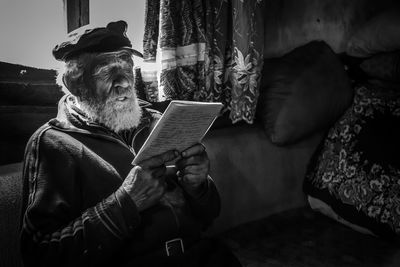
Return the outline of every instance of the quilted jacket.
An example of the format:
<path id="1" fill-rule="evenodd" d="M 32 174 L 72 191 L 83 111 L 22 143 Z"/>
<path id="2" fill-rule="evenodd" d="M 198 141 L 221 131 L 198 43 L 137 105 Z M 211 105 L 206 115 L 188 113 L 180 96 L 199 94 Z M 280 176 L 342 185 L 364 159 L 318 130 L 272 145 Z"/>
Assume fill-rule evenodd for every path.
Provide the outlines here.
<path id="1" fill-rule="evenodd" d="M 143 116 L 138 127 L 132 130 L 117 134 L 103 126 L 89 121 L 85 116 L 74 104 L 74 97 L 67 95 L 60 100 L 57 118 L 51 120 L 36 131 L 28 142 L 25 153 L 23 177 L 23 200 L 21 240 L 21 250 L 25 266 L 117 266 L 140 255 L 163 249 L 166 241 L 176 238 L 182 238 L 187 245 L 199 239 L 202 231 L 218 216 L 220 208 L 220 199 L 214 183 L 209 176 L 207 190 L 197 199 L 190 197 L 171 176 L 167 180 L 168 187 L 167 192 L 158 204 L 142 212 L 138 212 L 136 205 L 121 185 L 124 179 L 132 167 L 131 163 L 135 155 L 159 117 L 159 113 L 151 109 L 149 103 L 141 102 Z"/>

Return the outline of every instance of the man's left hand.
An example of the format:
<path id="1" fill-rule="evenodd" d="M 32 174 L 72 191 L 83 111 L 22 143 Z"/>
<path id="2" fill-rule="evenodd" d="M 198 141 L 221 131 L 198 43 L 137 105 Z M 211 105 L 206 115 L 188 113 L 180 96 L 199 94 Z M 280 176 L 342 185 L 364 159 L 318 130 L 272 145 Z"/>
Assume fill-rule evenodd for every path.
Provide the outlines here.
<path id="1" fill-rule="evenodd" d="M 205 188 L 210 167 L 210 163 L 205 147 L 201 144 L 197 144 L 181 152 L 181 158 L 176 162 L 176 166 L 178 170 L 178 180 L 187 193 L 195 197 L 199 196 L 207 188 Z"/>

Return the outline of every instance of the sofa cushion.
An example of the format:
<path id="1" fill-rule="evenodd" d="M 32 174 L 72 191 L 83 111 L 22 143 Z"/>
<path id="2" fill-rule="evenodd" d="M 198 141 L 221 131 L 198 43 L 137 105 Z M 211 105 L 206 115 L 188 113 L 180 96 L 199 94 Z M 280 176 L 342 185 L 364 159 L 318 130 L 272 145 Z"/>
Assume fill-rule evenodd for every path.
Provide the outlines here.
<path id="1" fill-rule="evenodd" d="M 391 52 L 400 49 L 400 8 L 397 7 L 381 13 L 370 20 L 366 23 L 350 38 L 346 49 L 346 53 L 351 56 L 358 57 L 368 57 L 375 54 L 383 52 Z"/>
<path id="2" fill-rule="evenodd" d="M 323 213 L 332 214 L 331 210 L 335 213 L 332 217 L 345 224 L 350 224 L 355 228 L 366 230 L 378 235 L 390 238 L 394 236 L 393 233 L 400 234 L 400 158 L 397 153 L 400 149 L 400 92 L 378 88 L 370 85 L 357 88 L 353 104 L 336 124 L 330 129 L 326 138 L 312 160 L 304 184 L 304 190 L 311 198 L 313 208 L 317 200 L 327 205 L 318 205 Z"/>
<path id="3" fill-rule="evenodd" d="M 309 135 L 314 132 L 328 128 L 343 112 L 350 105 L 353 93 L 351 86 L 343 65 L 335 54 L 327 44 L 321 41 L 313 41 L 292 51 L 281 58 L 266 60 L 263 71 L 262 84 L 258 106 L 258 117 L 262 122 L 267 134 L 273 143 L 279 145 L 285 145 L 293 143 Z"/>
<path id="4" fill-rule="evenodd" d="M 362 61 L 360 65 L 361 69 L 370 77 L 385 80 L 385 81 L 400 82 L 400 50 L 395 52 L 385 53 L 381 53 L 373 56 Z"/>

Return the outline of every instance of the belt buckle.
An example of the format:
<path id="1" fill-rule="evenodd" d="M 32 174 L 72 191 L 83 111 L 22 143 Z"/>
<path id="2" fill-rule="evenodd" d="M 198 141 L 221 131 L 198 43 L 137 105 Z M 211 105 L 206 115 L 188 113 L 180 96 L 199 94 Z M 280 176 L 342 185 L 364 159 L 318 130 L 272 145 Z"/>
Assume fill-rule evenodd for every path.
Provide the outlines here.
<path id="1" fill-rule="evenodd" d="M 183 254 L 184 252 L 184 247 L 183 240 L 180 238 L 176 238 L 165 242 L 165 248 L 167 256 L 172 256 L 178 254 Z"/>

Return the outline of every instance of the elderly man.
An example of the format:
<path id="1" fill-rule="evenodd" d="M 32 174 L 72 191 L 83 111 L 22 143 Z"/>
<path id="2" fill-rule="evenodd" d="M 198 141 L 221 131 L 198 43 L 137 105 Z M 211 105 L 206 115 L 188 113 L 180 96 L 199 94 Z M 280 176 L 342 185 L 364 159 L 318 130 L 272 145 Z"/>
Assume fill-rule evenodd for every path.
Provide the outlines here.
<path id="1" fill-rule="evenodd" d="M 58 81 L 62 83 L 65 96 L 60 100 L 57 118 L 51 120 L 34 133 L 27 145 L 24 166 L 24 196 L 21 238 L 21 252 L 26 266 L 241 266 L 229 250 L 215 240 L 202 238 L 200 233 L 219 215 L 220 201 L 215 185 L 208 175 L 209 169 L 209 159 L 203 146 L 199 144 L 189 148 L 183 152 L 171 151 L 143 161 L 136 166 L 131 165 L 133 158 L 154 125 L 160 114 L 150 108 L 150 104 L 138 99 L 133 86 L 133 55 L 141 54 L 131 48 L 131 44 L 125 33 L 127 24 L 123 21 L 109 23 L 105 28 L 81 28 L 69 34 L 68 40 L 55 47 L 53 53 L 55 58 L 65 62 L 65 69 L 59 73 Z M 176 159 L 176 169 L 166 168 L 165 163 Z"/>

